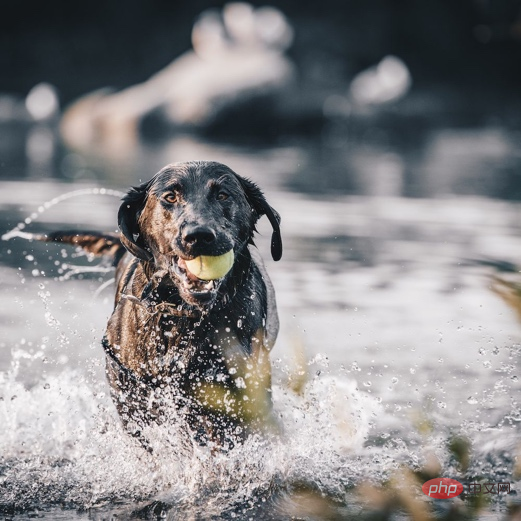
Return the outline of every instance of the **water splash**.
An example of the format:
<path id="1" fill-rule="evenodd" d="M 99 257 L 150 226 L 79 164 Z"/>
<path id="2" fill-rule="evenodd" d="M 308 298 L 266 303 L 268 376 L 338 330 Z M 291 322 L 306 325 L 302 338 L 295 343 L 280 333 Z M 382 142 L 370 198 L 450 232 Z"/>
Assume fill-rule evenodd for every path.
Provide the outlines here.
<path id="1" fill-rule="evenodd" d="M 125 195 L 125 193 L 117 190 L 102 188 L 86 188 L 68 192 L 60 195 L 50 200 L 45 202 L 33 213 L 23 221 L 19 222 L 16 226 L 1 236 L 2 240 L 9 240 L 15 237 L 19 237 L 32 240 L 38 237 L 37 235 L 22 231 L 30 224 L 39 218 L 41 215 L 54 206 L 66 200 L 76 197 L 88 195 L 104 195 L 121 198 Z"/>
<path id="2" fill-rule="evenodd" d="M 120 198 L 124 196 L 124 193 L 116 190 L 101 188 L 86 188 L 67 192 L 44 203 L 37 210 L 24 220 L 20 222 L 13 228 L 1 236 L 1 239 L 6 241 L 15 238 L 21 238 L 30 241 L 46 239 L 42 234 L 25 231 L 26 226 L 34 222 L 45 212 L 54 206 L 66 200 L 87 195 L 103 195 Z M 65 262 L 55 261 L 55 266 L 60 266 L 57 270 L 59 275 L 56 279 L 63 281 L 79 276 L 87 274 L 97 274 L 104 275 L 113 271 L 113 268 L 107 260 L 103 258 L 99 258 L 97 264 L 89 266 Z M 90 264 L 96 257 L 80 249 L 72 257 L 85 257 Z M 34 269 L 31 274 L 35 277 L 43 276 L 45 273 L 38 269 Z M 112 283 L 108 281 L 97 291 L 95 296 L 99 294 L 105 287 Z M 25 259 L 31 261 L 35 260 L 32 255 L 27 255 Z M 69 255 L 62 249 L 62 257 L 65 258 Z"/>
<path id="3" fill-rule="evenodd" d="M 167 427 L 149 426 L 144 433 L 153 450 L 150 454 L 124 432 L 104 381 L 68 367 L 30 387 L 19 382 L 18 365 L 13 364 L 13 369 L 0 375 L 0 512 L 68 507 L 72 519 L 81 519 L 72 513 L 76 509 L 90 509 L 89 519 L 104 519 L 116 515 L 130 520 L 138 510 L 160 504 L 174 509 L 178 518 L 233 518 L 238 507 L 251 518 L 265 505 L 291 504 L 292 490 L 303 485 L 339 502 L 345 502 L 350 490 L 364 482 L 382 483 L 405 464 L 412 469 L 421 469 L 431 454 L 435 454 L 443 469 L 456 472 L 446 446 L 447 432 L 440 429 L 423 434 L 384 411 L 378 400 L 359 390 L 355 381 L 346 377 L 322 373 L 308 381 L 298 396 L 279 381 L 273 388 L 274 410 L 284 433 L 269 440 L 254 436 L 227 453 L 212 453 L 210 449 L 196 445 L 174 411 Z M 472 475 L 486 474 L 496 480 L 503 479 L 517 438 L 515 430 L 500 443 L 491 427 L 467 425 L 468 435 L 485 447 L 471 464 Z"/>
<path id="4" fill-rule="evenodd" d="M 328 490 L 341 489 L 354 480 L 359 469 L 347 459 L 362 447 L 370 427 L 370 418 L 379 409 L 374 401 L 357 391 L 355 382 L 329 377 L 309 382 L 303 396 L 299 397 L 277 385 L 274 389 L 276 412 L 284 430 L 283 437 L 272 440 L 251 437 L 246 443 L 227 454 L 213 454 L 207 449 L 194 444 L 180 422 L 174 422 L 167 428 L 149 427 L 146 434 L 153 447 L 153 454 L 144 451 L 121 427 L 104 382 L 91 382 L 81 373 L 66 368 L 62 373 L 49 377 L 28 389 L 19 382 L 14 371 L 0 374 L 0 480 L 0 509 L 13 508 L 24 509 L 63 505 L 76 508 L 100 508 L 108 503 L 135 503 L 152 499 L 193 509 L 203 509 L 206 515 L 217 515 L 237 504 L 246 504 L 254 498 L 268 493 L 276 482 L 308 480 Z"/>

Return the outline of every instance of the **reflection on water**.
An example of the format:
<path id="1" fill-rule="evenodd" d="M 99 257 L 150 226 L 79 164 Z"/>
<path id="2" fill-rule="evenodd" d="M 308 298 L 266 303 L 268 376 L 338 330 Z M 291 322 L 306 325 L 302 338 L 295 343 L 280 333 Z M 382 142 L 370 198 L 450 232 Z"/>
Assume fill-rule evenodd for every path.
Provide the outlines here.
<path id="1" fill-rule="evenodd" d="M 521 257 L 519 154 L 514 148 L 515 137 L 498 128 L 471 130 L 433 130 L 416 136 L 417 147 L 400 146 L 386 133 L 291 141 L 275 146 L 237 146 L 213 144 L 186 137 L 127 150 L 123 157 L 102 149 L 96 154 L 72 152 L 56 146 L 42 176 L 35 180 L 32 160 L 26 154 L 29 131 L 6 152 L 0 192 L 0 228 L 4 234 L 48 201 L 74 189 L 101 186 L 123 189 L 149 177 L 168 162 L 192 159 L 216 159 L 258 182 L 283 219 L 284 258 L 278 264 L 269 260 L 269 224 L 261 222 L 258 243 L 276 287 L 282 323 L 281 336 L 273 352 L 276 387 L 275 401 L 289 439 L 267 448 L 253 444 L 213 465 L 204 452 L 190 458 L 165 450 L 162 463 L 128 447 L 106 394 L 100 340 L 112 303 L 112 287 L 95 292 L 111 276 L 97 270 L 63 283 L 55 279 L 66 264 L 88 265 L 87 261 L 58 246 L 15 239 L 4 244 L 0 254 L 1 283 L 0 418 L 9 428 L 0 433 L 0 479 L 9 492 L 0 494 L 0 508 L 38 504 L 98 507 L 88 515 L 68 513 L 65 519 L 98 518 L 121 507 L 124 516 L 150 498 L 176 504 L 187 516 L 233 514 L 237 506 L 262 509 L 279 487 L 305 481 L 345 503 L 350 487 L 364 479 L 382 480 L 401 463 L 421 466 L 426 450 L 434 450 L 447 472 L 455 474 L 442 443 L 454 428 L 469 437 L 476 451 L 469 473 L 507 480 L 519 488 L 513 470 L 520 420 L 519 344 L 521 329 L 513 312 L 489 290 L 491 268 L 472 261 L 485 258 L 517 262 Z M 72 228 L 114 230 L 118 199 L 85 194 L 49 208 L 26 227 L 30 231 Z M 305 350 L 308 385 L 300 398 L 288 391 L 287 378 L 296 372 L 296 344 Z M 418 416 L 427 417 L 433 428 L 427 436 L 415 427 Z M 499 512 L 505 505 L 498 499 L 494 508 Z"/>
<path id="2" fill-rule="evenodd" d="M 521 183 L 519 176 L 521 158 L 515 137 L 500 128 L 462 129 L 420 131 L 414 140 L 415 148 L 404 147 L 402 142 L 397 144 L 386 133 L 370 131 L 359 141 L 351 141 L 343 134 L 339 137 L 331 137 L 309 147 L 303 159 L 303 167 L 288 180 L 288 186 L 294 190 L 308 193 L 349 194 L 376 196 L 435 197 L 457 195 L 465 196 L 472 195 L 513 200 L 521 198 Z"/>
<path id="3" fill-rule="evenodd" d="M 42 123 L 30 127 L 5 123 L 0 125 L 2 156 L 0 175 L 3 179 L 39 179 L 49 177 L 71 182 L 96 181 L 123 187 L 149 177 L 167 163 L 198 158 L 222 160 L 237 170 L 269 183 L 269 187 L 311 194 L 381 196 L 427 198 L 453 196 L 475 196 L 518 201 L 521 197 L 519 136 L 500 127 L 449 129 L 425 128 L 419 125 L 416 134 L 394 136 L 392 129 L 359 128 L 352 132 L 344 126 L 331 123 L 325 127 L 321 138 L 287 138 L 277 145 L 242 146 L 207 142 L 195 137 L 180 136 L 166 141 L 146 145 L 134 143 L 122 149 L 99 143 L 89 151 L 79 153 L 63 149 L 52 126 Z"/>

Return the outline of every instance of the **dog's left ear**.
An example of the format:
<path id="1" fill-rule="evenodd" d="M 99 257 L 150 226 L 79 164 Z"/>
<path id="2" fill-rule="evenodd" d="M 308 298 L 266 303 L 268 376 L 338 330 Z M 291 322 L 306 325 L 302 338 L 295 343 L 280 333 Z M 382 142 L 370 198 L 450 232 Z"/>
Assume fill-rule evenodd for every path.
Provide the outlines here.
<path id="1" fill-rule="evenodd" d="M 128 251 L 141 260 L 150 261 L 153 257 L 151 253 L 147 251 L 145 242 L 141 234 L 138 223 L 138 217 L 145 204 L 147 194 L 152 181 L 151 180 L 138 186 L 131 188 L 123 199 L 118 212 L 118 223 L 122 234 L 120 238 L 122 243 Z"/>
<path id="2" fill-rule="evenodd" d="M 283 248 L 280 227 L 281 218 L 277 211 L 270 206 L 266 200 L 264 195 L 259 187 L 252 181 L 236 174 L 236 176 L 244 191 L 247 199 L 249 203 L 259 217 L 266 215 L 270 222 L 273 230 L 271 244 L 271 252 L 273 260 L 278 261 L 282 256 Z"/>

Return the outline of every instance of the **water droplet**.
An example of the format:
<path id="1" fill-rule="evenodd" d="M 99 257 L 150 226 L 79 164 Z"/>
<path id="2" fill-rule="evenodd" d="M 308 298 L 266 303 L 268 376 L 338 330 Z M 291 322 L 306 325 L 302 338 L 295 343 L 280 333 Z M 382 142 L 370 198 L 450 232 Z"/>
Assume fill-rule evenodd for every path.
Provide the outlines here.
<path id="1" fill-rule="evenodd" d="M 448 405 L 444 402 L 440 401 L 437 403 L 437 407 L 441 409 L 445 409 L 447 406 Z"/>
<path id="2" fill-rule="evenodd" d="M 478 351 L 479 354 L 483 356 L 484 355 L 487 353 L 486 349 L 482 348 L 481 347 Z"/>
<path id="3" fill-rule="evenodd" d="M 411 370 L 409 370 L 411 374 L 415 374 L 416 373 L 416 369 L 412 368 L 409 369 Z"/>
<path id="4" fill-rule="evenodd" d="M 518 376 L 514 375 L 512 377 L 511 375 L 511 380 L 515 382 L 519 381 Z"/>
<path id="5" fill-rule="evenodd" d="M 490 368 L 492 365 L 490 361 L 489 360 L 485 360 L 484 362 L 483 360 L 483 366 L 486 368 Z"/>
<path id="6" fill-rule="evenodd" d="M 241 377 L 239 377 L 235 379 L 235 381 L 236 387 L 239 389 L 245 389 L 246 387 L 246 385 L 244 379 Z"/>
<path id="7" fill-rule="evenodd" d="M 477 404 L 478 402 L 478 401 L 475 397 L 471 396 L 467 399 L 467 403 L 468 403 L 472 405 Z"/>
<path id="8" fill-rule="evenodd" d="M 369 381 L 367 381 L 362 384 L 366 387 L 369 387 L 373 384 Z"/>
<path id="9" fill-rule="evenodd" d="M 396 377 L 394 377 L 391 379 L 391 383 L 394 384 L 398 383 L 399 379 Z"/>
<path id="10" fill-rule="evenodd" d="M 48 389 L 50 389 L 50 385 L 51 384 L 48 383 L 44 384 L 43 388 L 47 390 Z"/>

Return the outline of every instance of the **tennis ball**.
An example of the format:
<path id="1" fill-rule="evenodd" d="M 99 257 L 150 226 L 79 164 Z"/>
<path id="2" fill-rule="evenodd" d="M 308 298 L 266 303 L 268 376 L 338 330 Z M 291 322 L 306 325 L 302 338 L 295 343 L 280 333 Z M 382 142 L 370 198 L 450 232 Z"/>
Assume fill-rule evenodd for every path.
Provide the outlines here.
<path id="1" fill-rule="evenodd" d="M 234 254 L 233 249 L 224 254 L 217 256 L 207 256 L 203 255 L 190 260 L 185 261 L 188 271 L 200 279 L 205 280 L 214 280 L 224 277 L 229 271 L 233 265 L 234 261 Z"/>

